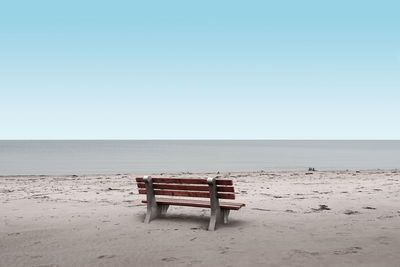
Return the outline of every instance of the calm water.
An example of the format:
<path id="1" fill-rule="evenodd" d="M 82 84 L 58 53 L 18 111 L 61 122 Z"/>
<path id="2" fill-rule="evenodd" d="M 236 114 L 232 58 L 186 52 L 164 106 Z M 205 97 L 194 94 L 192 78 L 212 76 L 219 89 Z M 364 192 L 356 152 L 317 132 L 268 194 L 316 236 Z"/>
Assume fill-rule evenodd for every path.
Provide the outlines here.
<path id="1" fill-rule="evenodd" d="M 179 172 L 183 171 L 196 172 L 279 170 L 304 170 L 311 166 L 321 170 L 344 169 L 389 169 L 400 168 L 400 141 L 0 141 L 0 175 L 39 174 L 81 174 L 118 173 L 135 173 L 140 174 L 166 172 Z"/>

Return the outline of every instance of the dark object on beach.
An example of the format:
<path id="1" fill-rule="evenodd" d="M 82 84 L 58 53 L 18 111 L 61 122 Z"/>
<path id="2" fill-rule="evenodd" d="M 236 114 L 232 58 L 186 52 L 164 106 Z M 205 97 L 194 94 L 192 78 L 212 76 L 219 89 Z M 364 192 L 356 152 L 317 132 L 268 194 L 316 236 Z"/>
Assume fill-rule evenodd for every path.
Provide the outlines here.
<path id="1" fill-rule="evenodd" d="M 256 208 L 252 208 L 252 210 L 266 211 L 272 211 L 270 209 Z"/>
<path id="2" fill-rule="evenodd" d="M 317 211 L 332 210 L 326 205 L 319 205 L 319 208 L 316 209 L 312 208 L 313 211 Z"/>
<path id="3" fill-rule="evenodd" d="M 312 167 L 310 167 L 309 166 L 308 171 L 316 171 L 316 169 Z"/>
<path id="4" fill-rule="evenodd" d="M 0 192 L 5 193 L 10 193 L 14 192 L 14 190 L 6 189 L 4 189 L 4 190 Z"/>
<path id="5" fill-rule="evenodd" d="M 353 254 L 357 253 L 361 250 L 363 249 L 360 247 L 350 247 L 342 250 L 336 250 L 335 249 L 334 254 L 339 255 Z"/>
<path id="6" fill-rule="evenodd" d="M 109 187 L 107 190 L 108 191 L 117 191 L 122 189 L 114 188 Z"/>
<path id="7" fill-rule="evenodd" d="M 366 206 L 362 208 L 365 209 L 376 210 L 376 208 L 368 206 Z"/>
<path id="8" fill-rule="evenodd" d="M 344 213 L 344 214 L 349 215 L 361 214 L 359 213 L 361 212 L 350 210 L 346 210 Z"/>
<path id="9" fill-rule="evenodd" d="M 233 183 L 232 179 L 200 178 L 153 178 L 149 176 L 136 178 L 139 194 L 147 194 L 147 200 L 143 200 L 142 203 L 147 203 L 147 212 L 144 222 L 148 224 L 152 220 L 160 216 L 165 215 L 170 205 L 209 208 L 211 209 L 211 215 L 208 230 L 215 230 L 217 222 L 228 223 L 228 218 L 230 210 L 237 210 L 246 205 L 242 203 L 228 202 L 219 202 L 219 199 L 235 199 Z M 182 197 L 209 198 L 207 201 L 199 200 L 176 198 L 172 198 L 173 196 Z M 172 196 L 168 198 L 164 197 L 162 198 L 154 197 L 157 195 Z"/>

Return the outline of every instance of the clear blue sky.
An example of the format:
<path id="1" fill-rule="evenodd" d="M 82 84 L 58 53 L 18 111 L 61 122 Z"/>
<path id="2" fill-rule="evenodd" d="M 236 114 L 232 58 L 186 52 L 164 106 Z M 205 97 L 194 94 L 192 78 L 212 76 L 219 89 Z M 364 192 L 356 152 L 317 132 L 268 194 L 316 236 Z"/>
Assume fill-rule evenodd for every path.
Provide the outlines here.
<path id="1" fill-rule="evenodd" d="M 400 1 L 100 1 L 71 1 L 4 1 L 0 7 L 0 139 L 203 139 L 400 139 Z"/>

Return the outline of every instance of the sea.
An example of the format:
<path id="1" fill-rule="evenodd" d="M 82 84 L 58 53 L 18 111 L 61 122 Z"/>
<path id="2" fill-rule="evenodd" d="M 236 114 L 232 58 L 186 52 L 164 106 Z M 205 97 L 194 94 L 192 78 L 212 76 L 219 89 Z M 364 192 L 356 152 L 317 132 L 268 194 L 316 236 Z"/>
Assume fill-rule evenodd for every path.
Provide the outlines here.
<path id="1" fill-rule="evenodd" d="M 311 140 L 306 141 L 292 140 L 39 140 L 2 140 L 0 144 L 0 176 L 17 175 L 63 175 L 86 174 L 122 174 L 126 173 L 147 174 L 193 172 L 229 172 L 252 171 L 307 171 L 309 167 L 318 170 L 360 170 L 383 169 L 400 169 L 400 140 L 394 141 L 361 141 L 351 140 L 347 141 Z"/>

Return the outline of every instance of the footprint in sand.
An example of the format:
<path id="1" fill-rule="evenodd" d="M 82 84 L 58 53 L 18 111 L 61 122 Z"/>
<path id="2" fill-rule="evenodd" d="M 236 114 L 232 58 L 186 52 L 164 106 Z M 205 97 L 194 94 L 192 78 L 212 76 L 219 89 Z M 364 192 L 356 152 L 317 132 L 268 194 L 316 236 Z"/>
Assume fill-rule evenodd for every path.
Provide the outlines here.
<path id="1" fill-rule="evenodd" d="M 30 257 L 33 259 L 41 258 L 44 256 L 40 255 L 34 255 Z"/>
<path id="2" fill-rule="evenodd" d="M 100 259 L 108 259 L 113 258 L 117 255 L 101 255 L 96 258 Z"/>
<path id="3" fill-rule="evenodd" d="M 308 251 L 298 249 L 295 249 L 291 251 L 294 252 L 296 254 L 298 254 L 304 256 L 317 256 L 321 253 L 318 252 Z"/>
<path id="4" fill-rule="evenodd" d="M 363 248 L 355 246 L 357 247 L 351 247 L 340 250 L 335 250 L 333 253 L 336 255 L 340 255 L 353 254 L 357 253 L 361 250 L 363 250 L 361 249 Z"/>
<path id="5" fill-rule="evenodd" d="M 162 258 L 161 261 L 168 262 L 170 262 L 178 260 L 177 258 L 173 257 L 169 257 L 165 258 Z"/>
<path id="6" fill-rule="evenodd" d="M 378 243 L 384 245 L 388 245 L 390 244 L 389 239 L 387 236 L 379 236 L 379 237 L 375 239 Z"/>
<path id="7" fill-rule="evenodd" d="M 390 219 L 395 217 L 395 215 L 385 215 L 377 217 L 377 219 Z"/>
<path id="8" fill-rule="evenodd" d="M 229 252 L 230 247 L 225 247 L 221 249 L 220 254 L 225 254 Z"/>
<path id="9" fill-rule="evenodd" d="M 16 233 L 9 233 L 8 236 L 17 236 L 21 234 L 18 232 L 14 232 Z"/>
<path id="10" fill-rule="evenodd" d="M 268 209 L 257 208 L 252 208 L 252 210 L 265 211 L 272 211 Z"/>
<path id="11" fill-rule="evenodd" d="M 321 204 L 323 205 L 319 205 L 319 208 L 312 208 L 311 210 L 315 212 L 317 212 L 327 210 L 331 210 L 327 205 Z"/>
<path id="12" fill-rule="evenodd" d="M 346 215 L 355 215 L 360 214 L 360 212 L 351 210 L 345 210 L 344 213 Z"/>
<path id="13" fill-rule="evenodd" d="M 189 264 L 188 266 L 190 266 L 194 264 L 197 265 L 201 264 L 203 262 L 200 260 L 192 260 Z"/>

